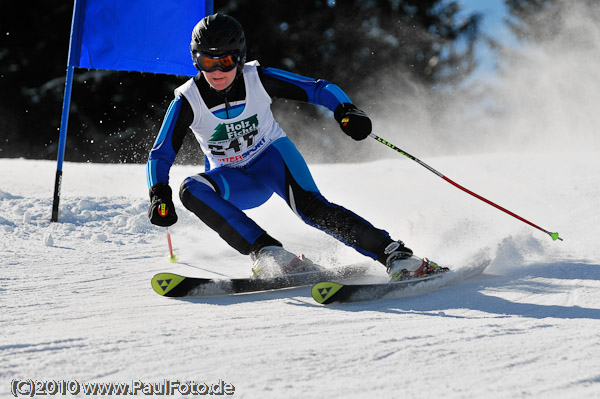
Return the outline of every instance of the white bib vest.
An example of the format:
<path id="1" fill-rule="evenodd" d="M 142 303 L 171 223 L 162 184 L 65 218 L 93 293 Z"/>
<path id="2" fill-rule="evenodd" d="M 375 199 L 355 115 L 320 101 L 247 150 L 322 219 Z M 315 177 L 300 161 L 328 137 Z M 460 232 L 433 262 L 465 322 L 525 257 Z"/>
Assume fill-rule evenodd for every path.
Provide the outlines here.
<path id="1" fill-rule="evenodd" d="M 272 100 L 262 85 L 257 72 L 258 61 L 253 61 L 245 64 L 243 71 L 246 93 L 246 102 L 244 110 L 239 116 L 229 119 L 221 119 L 214 115 L 207 107 L 193 79 L 189 80 L 175 90 L 175 96 L 183 95 L 191 105 L 195 117 L 190 127 L 200 145 L 202 150 L 209 161 L 211 169 L 221 166 L 240 167 L 247 164 L 271 144 L 275 140 L 286 136 L 273 117 L 270 107 Z"/>

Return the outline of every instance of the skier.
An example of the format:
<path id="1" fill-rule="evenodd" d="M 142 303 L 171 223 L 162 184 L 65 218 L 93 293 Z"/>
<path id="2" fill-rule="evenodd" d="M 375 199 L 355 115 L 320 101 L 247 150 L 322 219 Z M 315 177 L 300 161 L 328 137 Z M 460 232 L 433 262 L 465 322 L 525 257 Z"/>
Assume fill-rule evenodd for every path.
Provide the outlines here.
<path id="1" fill-rule="evenodd" d="M 271 236 L 242 211 L 257 207 L 264 203 L 275 193 L 285 200 L 289 206 L 304 222 L 329 234 L 363 254 L 385 265 L 392 281 L 441 271 L 435 263 L 413 257 L 413 252 L 401 241 L 392 239 L 386 231 L 376 228 L 358 215 L 338 205 L 328 202 L 320 193 L 302 156 L 274 119 L 270 107 L 273 98 L 282 98 L 324 106 L 331 110 L 342 131 L 355 140 L 364 140 L 372 131 L 371 121 L 364 112 L 357 108 L 339 87 L 325 80 L 309 78 L 278 69 L 261 66 L 257 61 L 245 62 L 247 46 L 242 26 L 233 17 L 219 13 L 203 18 L 193 29 L 190 48 L 193 62 L 199 73 L 175 90 L 175 98 L 168 109 L 147 163 L 147 179 L 151 201 L 148 214 L 152 224 L 171 227 L 177 220 L 169 180 L 169 172 L 189 127 L 205 155 L 205 172 L 186 178 L 181 185 L 179 194 L 183 205 L 223 238 L 231 247 L 253 259 L 253 275 L 263 277 L 278 273 L 294 273 L 321 268 L 287 251 L 278 240 Z"/>

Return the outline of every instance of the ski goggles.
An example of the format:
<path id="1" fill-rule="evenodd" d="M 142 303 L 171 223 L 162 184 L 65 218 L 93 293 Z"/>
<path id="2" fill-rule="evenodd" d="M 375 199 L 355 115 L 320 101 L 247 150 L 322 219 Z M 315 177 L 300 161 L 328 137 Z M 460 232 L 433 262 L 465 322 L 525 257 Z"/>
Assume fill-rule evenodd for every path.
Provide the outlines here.
<path id="1" fill-rule="evenodd" d="M 240 57 L 239 53 L 232 53 L 217 55 L 213 55 L 205 53 L 195 53 L 195 62 L 198 67 L 203 71 L 208 72 L 212 72 L 216 70 L 219 70 L 223 72 L 228 72 L 234 69 L 238 65 L 240 61 Z"/>

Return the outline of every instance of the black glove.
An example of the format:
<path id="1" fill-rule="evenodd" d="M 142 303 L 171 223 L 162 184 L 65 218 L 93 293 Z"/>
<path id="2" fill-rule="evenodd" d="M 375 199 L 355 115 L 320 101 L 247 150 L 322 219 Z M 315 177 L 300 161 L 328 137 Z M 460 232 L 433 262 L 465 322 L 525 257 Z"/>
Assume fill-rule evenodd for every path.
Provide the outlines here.
<path id="1" fill-rule="evenodd" d="M 343 103 L 338 106 L 334 112 L 334 118 L 340 125 L 342 131 L 355 140 L 362 140 L 369 136 L 372 130 L 372 123 L 368 116 L 354 105 L 350 103 Z"/>
<path id="2" fill-rule="evenodd" d="M 151 203 L 148 212 L 148 216 L 152 224 L 163 227 L 167 227 L 176 223 L 178 219 L 172 199 L 172 191 L 169 185 L 164 183 L 158 183 L 151 187 L 149 194 L 150 194 Z"/>

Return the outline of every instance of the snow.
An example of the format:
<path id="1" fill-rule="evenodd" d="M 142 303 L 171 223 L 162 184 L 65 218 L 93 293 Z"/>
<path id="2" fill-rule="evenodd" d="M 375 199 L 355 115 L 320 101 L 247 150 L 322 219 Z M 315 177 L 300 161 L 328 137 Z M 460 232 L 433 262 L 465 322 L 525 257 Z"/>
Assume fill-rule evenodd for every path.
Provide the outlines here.
<path id="1" fill-rule="evenodd" d="M 59 223 L 49 223 L 56 162 L 0 158 L 0 397 L 9 397 L 17 379 L 122 383 L 184 381 L 233 384 L 235 398 L 480 398 L 542 397 L 547 398 L 600 398 L 600 259 L 598 206 L 600 201 L 599 69 L 589 67 L 600 63 L 600 29 L 592 14 L 579 5 L 564 9 L 558 36 L 537 48 L 525 47 L 520 61 L 508 59 L 497 79 L 486 77 L 474 99 L 457 93 L 451 105 L 437 106 L 417 89 L 391 88 L 394 98 L 359 96 L 373 119 L 375 132 L 413 154 L 454 181 L 551 232 L 559 232 L 564 241 L 553 241 L 548 235 L 464 193 L 421 166 L 375 142 L 356 143 L 355 153 L 374 162 L 310 165 L 317 184 L 327 199 L 353 210 L 417 252 L 451 268 L 465 278 L 474 265 L 492 259 L 484 273 L 440 288 L 431 283 L 401 294 L 374 301 L 323 306 L 311 299 L 309 287 L 245 295 L 177 300 L 159 296 L 151 289 L 150 278 L 159 271 L 218 278 L 249 276 L 252 261 L 237 253 L 175 201 L 180 221 L 170 229 L 177 263 L 169 263 L 165 230 L 151 225 L 147 218 L 148 199 L 144 165 L 65 163 Z M 386 279 L 384 268 L 298 220 L 281 199 L 273 198 L 264 206 L 247 213 L 289 249 L 328 267 L 368 262 L 370 280 Z M 175 193 L 182 179 L 204 168 L 178 165 L 171 170 L 171 185 Z M 282 119 L 294 123 L 293 114 Z"/>
<path id="2" fill-rule="evenodd" d="M 600 156 L 592 150 L 563 153 L 501 153 L 431 157 L 423 160 L 458 183 L 564 238 L 558 241 L 456 189 L 417 164 L 400 156 L 362 164 L 310 165 L 316 181 L 327 198 L 349 208 L 405 242 L 419 254 L 459 270 L 487 257 L 493 261 L 483 274 L 452 285 L 369 302 L 323 306 L 311 300 L 309 287 L 247 295 L 179 300 L 161 297 L 152 291 L 149 279 L 158 272 L 169 271 L 192 276 L 237 277 L 250 275 L 251 261 L 231 249 L 176 201 L 180 221 L 170 229 L 178 263 L 169 263 L 165 231 L 146 220 L 148 202 L 144 165 L 65 164 L 59 223 L 50 223 L 55 162 L 0 158 L 0 307 L 0 363 L 1 397 L 9 397 L 11 379 L 74 380 L 81 382 L 160 382 L 164 379 L 216 383 L 220 379 L 235 386 L 234 398 L 482 397 L 600 397 L 600 295 L 600 248 L 597 244 L 600 195 Z M 280 199 L 272 198 L 266 205 L 248 213 L 289 249 L 330 267 L 365 261 L 372 265 L 371 277 L 385 278 L 384 268 L 298 220 Z M 199 172 L 195 166 L 175 166 L 170 179 L 175 192 L 185 176 Z"/>

